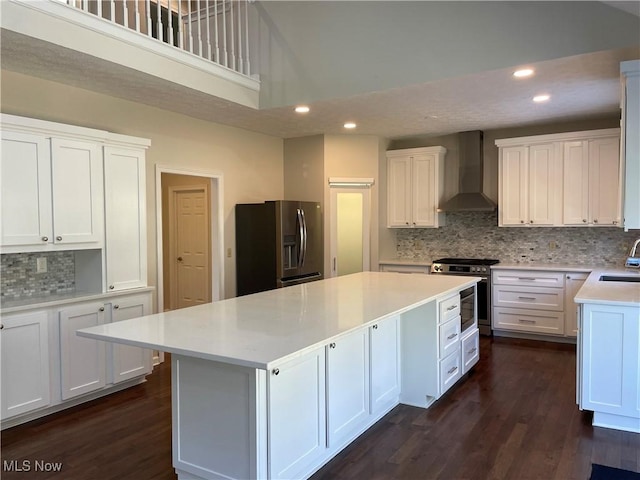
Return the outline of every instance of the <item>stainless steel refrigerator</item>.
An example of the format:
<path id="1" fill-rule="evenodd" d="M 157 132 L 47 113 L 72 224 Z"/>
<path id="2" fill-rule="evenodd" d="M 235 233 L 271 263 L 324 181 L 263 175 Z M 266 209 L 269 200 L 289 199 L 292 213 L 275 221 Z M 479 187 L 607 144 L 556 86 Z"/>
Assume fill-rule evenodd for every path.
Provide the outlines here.
<path id="1" fill-rule="evenodd" d="M 237 295 L 243 295 L 318 280 L 323 277 L 323 249 L 322 216 L 320 204 L 315 202 L 287 201 L 266 201 L 259 204 L 237 204 L 235 208 L 236 234 L 236 259 Z"/>

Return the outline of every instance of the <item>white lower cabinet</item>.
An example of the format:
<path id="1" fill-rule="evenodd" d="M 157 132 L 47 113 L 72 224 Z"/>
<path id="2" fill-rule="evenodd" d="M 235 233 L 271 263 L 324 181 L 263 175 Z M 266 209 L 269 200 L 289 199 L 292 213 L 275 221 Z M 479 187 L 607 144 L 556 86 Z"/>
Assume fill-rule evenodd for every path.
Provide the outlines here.
<path id="1" fill-rule="evenodd" d="M 381 321 L 370 327 L 370 368 L 371 372 L 370 381 L 371 390 L 370 397 L 372 414 L 376 415 L 397 403 L 400 392 L 400 318 L 395 316 Z"/>
<path id="2" fill-rule="evenodd" d="M 580 408 L 594 411 L 593 425 L 640 433 L 640 308 L 608 305 L 586 304 L 582 306 L 581 326 L 579 333 L 579 349 L 578 370 L 580 390 L 581 394 L 579 400 Z"/>
<path id="3" fill-rule="evenodd" d="M 58 313 L 59 318 L 61 376 L 61 387 L 62 399 L 65 400 L 103 388 L 106 384 L 106 346 L 105 342 L 80 337 L 76 335 L 76 330 L 104 324 L 105 315 L 105 306 L 103 302 L 90 302 L 60 309 Z"/>
<path id="4" fill-rule="evenodd" d="M 479 328 L 472 328 L 464 332 L 461 340 L 462 368 L 462 374 L 467 373 L 479 360 Z"/>
<path id="5" fill-rule="evenodd" d="M 152 350 L 115 343 L 106 347 L 112 349 L 112 367 L 111 382 L 115 384 L 127 380 L 143 375 L 149 374 L 152 369 Z M 149 314 L 151 312 L 150 295 L 146 294 L 122 297 L 114 299 L 110 304 L 111 310 L 111 322 L 116 322 L 139 317 Z"/>
<path id="6" fill-rule="evenodd" d="M 326 449 L 325 347 L 321 347 L 289 361 L 272 370 L 268 375 L 268 421 L 269 479 L 283 479 L 300 478 L 322 458 Z"/>
<path id="7" fill-rule="evenodd" d="M 565 335 L 571 337 L 577 337 L 578 319 L 578 314 L 579 310 L 578 306 L 574 301 L 575 296 L 586 280 L 589 274 L 587 273 L 571 273 L 565 275 Z"/>
<path id="8" fill-rule="evenodd" d="M 24 314 L 12 314 L 3 316 L 0 336 L 1 340 L 1 406 L 0 413 L 2 420 L 48 406 L 50 402 L 49 338 L 48 333 L 49 311 L 38 311 Z"/>

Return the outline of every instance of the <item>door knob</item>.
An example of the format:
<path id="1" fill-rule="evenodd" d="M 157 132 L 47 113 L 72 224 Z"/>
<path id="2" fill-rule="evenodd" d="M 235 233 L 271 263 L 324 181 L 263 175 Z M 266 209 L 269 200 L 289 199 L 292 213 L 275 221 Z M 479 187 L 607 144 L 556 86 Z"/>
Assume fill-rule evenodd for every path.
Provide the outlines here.
<path id="1" fill-rule="evenodd" d="M 183 260 L 183 258 L 181 257 L 179 257 L 177 258 L 178 262 L 182 262 Z"/>

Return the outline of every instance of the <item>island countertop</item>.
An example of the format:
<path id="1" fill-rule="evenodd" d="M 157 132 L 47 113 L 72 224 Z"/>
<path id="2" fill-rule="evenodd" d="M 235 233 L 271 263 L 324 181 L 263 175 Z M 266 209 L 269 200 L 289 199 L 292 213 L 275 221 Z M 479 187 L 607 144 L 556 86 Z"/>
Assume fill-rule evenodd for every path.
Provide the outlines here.
<path id="1" fill-rule="evenodd" d="M 600 277 L 604 275 L 621 276 L 640 277 L 640 271 L 635 270 L 607 269 L 609 270 L 593 270 L 582 287 L 578 291 L 574 299 L 575 303 L 593 303 L 624 306 L 640 306 L 640 283 L 636 282 L 610 282 L 600 281 Z"/>
<path id="2" fill-rule="evenodd" d="M 259 369 L 270 369 L 280 363 L 356 329 L 373 323 L 394 314 L 399 314 L 475 284 L 481 278 L 462 276 L 449 276 L 409 275 L 387 272 L 363 272 L 255 294 L 79 330 L 79 336 L 154 349 L 162 351 Z"/>

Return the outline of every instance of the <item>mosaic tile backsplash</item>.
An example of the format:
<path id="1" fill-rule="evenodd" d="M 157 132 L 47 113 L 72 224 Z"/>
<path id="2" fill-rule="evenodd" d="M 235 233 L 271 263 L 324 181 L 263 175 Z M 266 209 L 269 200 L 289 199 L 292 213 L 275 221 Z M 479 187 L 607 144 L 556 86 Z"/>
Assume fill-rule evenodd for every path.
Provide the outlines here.
<path id="1" fill-rule="evenodd" d="M 55 294 L 72 293 L 75 289 L 75 261 L 74 252 L 70 251 L 62 252 L 46 252 L 10 254 L 0 254 L 0 298 L 5 301 L 28 297 Z M 36 273 L 36 262 L 38 257 L 45 257 L 47 262 L 47 273 Z"/>
<path id="2" fill-rule="evenodd" d="M 441 257 L 494 258 L 504 263 L 538 263 L 592 265 L 612 267 L 622 267 L 634 241 L 640 237 L 640 231 L 636 230 L 625 233 L 622 228 L 608 227 L 575 228 L 561 227 L 530 227 L 524 228 L 498 227 L 497 212 L 461 212 L 447 214 L 445 226 L 437 229 L 397 229 L 396 234 L 396 245 L 398 258 L 426 261 L 432 261 Z"/>

